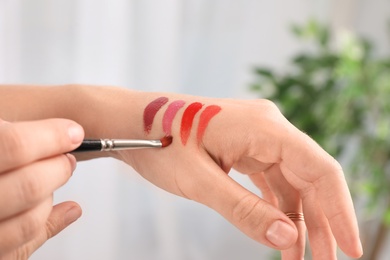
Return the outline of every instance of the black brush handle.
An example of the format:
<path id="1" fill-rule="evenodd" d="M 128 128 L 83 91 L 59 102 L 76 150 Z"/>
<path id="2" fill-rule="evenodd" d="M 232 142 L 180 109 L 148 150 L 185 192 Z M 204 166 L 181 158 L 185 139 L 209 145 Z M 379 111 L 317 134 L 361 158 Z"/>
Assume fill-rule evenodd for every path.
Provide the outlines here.
<path id="1" fill-rule="evenodd" d="M 97 151 L 101 151 L 102 147 L 102 143 L 100 139 L 84 139 L 82 143 L 79 147 L 72 151 L 73 152 L 84 152 Z"/>

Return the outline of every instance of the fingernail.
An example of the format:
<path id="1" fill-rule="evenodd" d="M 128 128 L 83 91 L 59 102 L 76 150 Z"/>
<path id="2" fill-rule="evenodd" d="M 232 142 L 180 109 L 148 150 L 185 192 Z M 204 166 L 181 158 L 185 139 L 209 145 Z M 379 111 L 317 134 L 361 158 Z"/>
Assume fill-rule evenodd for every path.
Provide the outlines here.
<path id="1" fill-rule="evenodd" d="M 71 207 L 65 214 L 65 224 L 68 225 L 69 225 L 75 221 L 79 218 L 80 218 L 81 214 L 81 210 L 77 207 Z"/>
<path id="2" fill-rule="evenodd" d="M 358 245 L 359 247 L 358 251 L 359 249 L 359 253 L 360 257 L 359 255 L 360 258 L 363 254 L 363 247 L 361 242 L 360 240 Z"/>
<path id="3" fill-rule="evenodd" d="M 71 164 L 72 170 L 72 172 L 76 169 L 77 161 L 75 157 L 71 154 L 66 154 L 66 155 L 68 158 Z"/>
<path id="4" fill-rule="evenodd" d="M 273 223 L 268 229 L 266 233 L 266 237 L 272 244 L 281 249 L 283 249 L 287 248 L 294 243 L 297 238 L 297 232 L 293 227 L 286 223 L 282 221 L 278 220 Z"/>
<path id="5" fill-rule="evenodd" d="M 84 135 L 84 131 L 81 126 L 80 126 L 76 124 L 72 124 L 68 129 L 68 134 L 72 142 L 72 143 L 76 144 L 80 143 L 83 139 Z"/>

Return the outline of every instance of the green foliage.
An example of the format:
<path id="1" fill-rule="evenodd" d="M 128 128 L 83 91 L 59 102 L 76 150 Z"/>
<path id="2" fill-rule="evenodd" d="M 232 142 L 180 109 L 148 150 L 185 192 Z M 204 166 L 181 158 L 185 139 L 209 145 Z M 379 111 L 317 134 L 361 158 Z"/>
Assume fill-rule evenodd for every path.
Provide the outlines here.
<path id="1" fill-rule="evenodd" d="M 340 41 L 336 42 L 328 27 L 312 20 L 302 26 L 293 26 L 292 31 L 297 38 L 304 43 L 305 49 L 292 58 L 290 71 L 280 73 L 276 72 L 271 69 L 262 67 L 255 69 L 256 81 L 251 88 L 262 97 L 270 99 L 277 103 L 285 116 L 296 126 L 307 133 L 336 158 L 344 158 L 343 165 L 351 186 L 356 194 L 366 194 L 372 209 L 376 209 L 390 204 L 390 57 L 384 58 L 375 58 L 372 45 L 369 41 L 350 35 L 344 35 Z M 384 222 L 390 224 L 390 206 L 383 216 Z"/>

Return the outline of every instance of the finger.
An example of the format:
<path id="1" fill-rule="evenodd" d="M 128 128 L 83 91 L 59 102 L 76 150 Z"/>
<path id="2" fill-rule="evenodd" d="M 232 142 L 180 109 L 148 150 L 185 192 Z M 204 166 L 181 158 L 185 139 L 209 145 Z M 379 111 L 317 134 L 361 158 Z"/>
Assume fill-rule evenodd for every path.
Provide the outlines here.
<path id="1" fill-rule="evenodd" d="M 264 172 L 249 175 L 253 183 L 261 190 L 265 200 L 272 201 L 272 205 L 279 208 L 283 212 L 302 212 L 301 202 L 296 190 L 289 185 L 281 174 L 277 164 L 268 170 L 266 175 Z M 305 250 L 305 239 L 306 227 L 304 222 L 300 221 L 293 221 L 298 231 L 298 238 L 295 244 L 289 248 L 281 251 L 282 255 L 282 259 L 303 259 Z"/>
<path id="2" fill-rule="evenodd" d="M 284 143 L 281 150 L 281 162 L 280 166 L 285 177 L 294 187 L 305 193 L 307 189 L 311 192 L 316 191 L 316 195 L 318 202 L 328 221 L 339 246 L 347 254 L 352 257 L 360 257 L 362 254 L 362 250 L 356 217 L 351 197 L 340 165 L 311 139 L 306 135 L 295 129 L 284 133 Z"/>
<path id="3" fill-rule="evenodd" d="M 17 216 L 4 221 L 0 222 L 0 234 L 7 234 L 0 236 L 0 255 L 9 252 L 18 248 L 27 242 L 33 239 L 39 232 L 44 225 L 51 211 L 52 205 L 52 198 L 50 197 L 40 204 L 34 208 Z"/>
<path id="4" fill-rule="evenodd" d="M 81 215 L 82 211 L 80 207 L 77 203 L 73 202 L 64 202 L 54 206 L 47 221 L 45 226 L 43 226 L 38 235 L 32 240 L 25 245 L 21 250 L 28 253 L 25 254 L 30 255 L 46 242 L 48 239 L 52 238 L 78 219 Z"/>
<path id="5" fill-rule="evenodd" d="M 37 160 L 68 152 L 76 148 L 82 140 L 84 135 L 83 129 L 79 125 L 72 121 L 63 119 L 49 119 L 40 121 L 9 123 L 0 122 L 0 173 L 28 164 Z"/>
<path id="6" fill-rule="evenodd" d="M 282 212 L 287 213 L 302 213 L 302 205 L 300 196 L 298 191 L 291 186 L 284 177 L 280 169 L 279 164 L 274 164 L 272 167 L 268 168 L 264 175 L 265 179 L 269 186 L 278 199 L 279 208 Z M 286 250 L 282 250 L 282 259 L 303 259 L 305 251 L 305 245 L 306 227 L 304 222 L 299 220 L 293 220 L 294 223 L 298 231 L 298 238 L 296 242 L 293 246 Z"/>
<path id="7" fill-rule="evenodd" d="M 260 189 L 263 199 L 268 202 L 275 207 L 278 208 L 278 202 L 277 198 L 274 193 L 270 188 L 266 181 L 264 174 L 264 172 L 261 172 L 257 173 L 249 174 L 249 176 L 251 180 L 255 185 L 256 187 Z"/>
<path id="8" fill-rule="evenodd" d="M 205 158 L 192 158 L 193 162 L 197 163 L 195 169 L 197 176 L 195 184 L 192 177 L 192 179 L 185 177 L 177 180 L 180 184 L 181 188 L 188 197 L 208 206 L 212 208 L 218 212 L 244 233 L 253 239 L 265 245 L 278 249 L 287 249 L 295 243 L 297 238 L 297 231 L 294 224 L 280 211 L 254 194 L 245 189 L 240 185 L 228 176 L 213 162 L 211 158 L 205 155 Z"/>
<path id="9" fill-rule="evenodd" d="M 255 184 L 265 182 L 269 189 L 274 195 L 277 199 L 277 204 L 280 210 L 285 213 L 289 212 L 296 213 L 302 212 L 301 201 L 298 193 L 285 179 L 281 172 L 278 164 L 275 164 L 270 167 L 268 167 L 265 173 L 258 174 L 254 174 L 250 175 L 251 179 Z M 288 249 L 282 251 L 282 259 L 302 259 L 304 255 L 305 245 L 305 235 L 306 229 L 304 223 L 300 221 L 293 221 L 298 231 L 298 238 L 295 244 Z"/>
<path id="10" fill-rule="evenodd" d="M 0 220 L 1 220 L 29 209 L 39 203 L 45 198 L 49 196 L 58 188 L 64 184 L 70 177 L 76 165 L 75 159 L 71 154 L 57 156 L 52 158 L 39 161 L 18 169 L 7 174 L 0 175 L 0 205 L 2 209 L 0 212 Z"/>
<path id="11" fill-rule="evenodd" d="M 313 259 L 337 259 L 336 250 L 337 246 L 331 230 L 327 219 L 318 203 L 314 192 L 303 195 L 303 205 L 305 217 L 306 227 L 307 225 L 308 233 L 312 254 Z"/>

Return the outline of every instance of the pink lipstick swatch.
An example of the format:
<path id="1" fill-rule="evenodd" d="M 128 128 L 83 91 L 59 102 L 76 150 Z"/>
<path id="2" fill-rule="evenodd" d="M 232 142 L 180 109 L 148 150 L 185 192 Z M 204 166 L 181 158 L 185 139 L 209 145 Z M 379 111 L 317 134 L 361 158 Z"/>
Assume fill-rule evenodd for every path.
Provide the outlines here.
<path id="1" fill-rule="evenodd" d="M 144 130 L 146 134 L 149 134 L 152 128 L 153 121 L 155 116 L 157 113 L 161 108 L 163 106 L 168 102 L 168 98 L 166 97 L 160 97 L 156 99 L 148 104 L 145 109 L 144 112 L 143 118 L 144 122 Z"/>
<path id="2" fill-rule="evenodd" d="M 203 112 L 201 113 L 199 121 L 197 135 L 197 139 L 198 143 L 200 143 L 202 139 L 206 129 L 211 119 L 221 111 L 221 107 L 220 107 L 216 105 L 209 105 L 211 106 L 207 106 Z"/>
<path id="3" fill-rule="evenodd" d="M 181 139 L 184 146 L 187 142 L 190 135 L 191 129 L 193 124 L 193 120 L 198 111 L 202 108 L 202 104 L 198 102 L 194 102 L 189 105 L 184 112 L 182 117 L 180 133 L 181 133 Z"/>
<path id="4" fill-rule="evenodd" d="M 163 119 L 163 130 L 166 135 L 171 135 L 171 131 L 173 119 L 174 119 L 178 111 L 185 105 L 185 101 L 181 100 L 176 100 L 170 104 L 164 114 Z"/>

